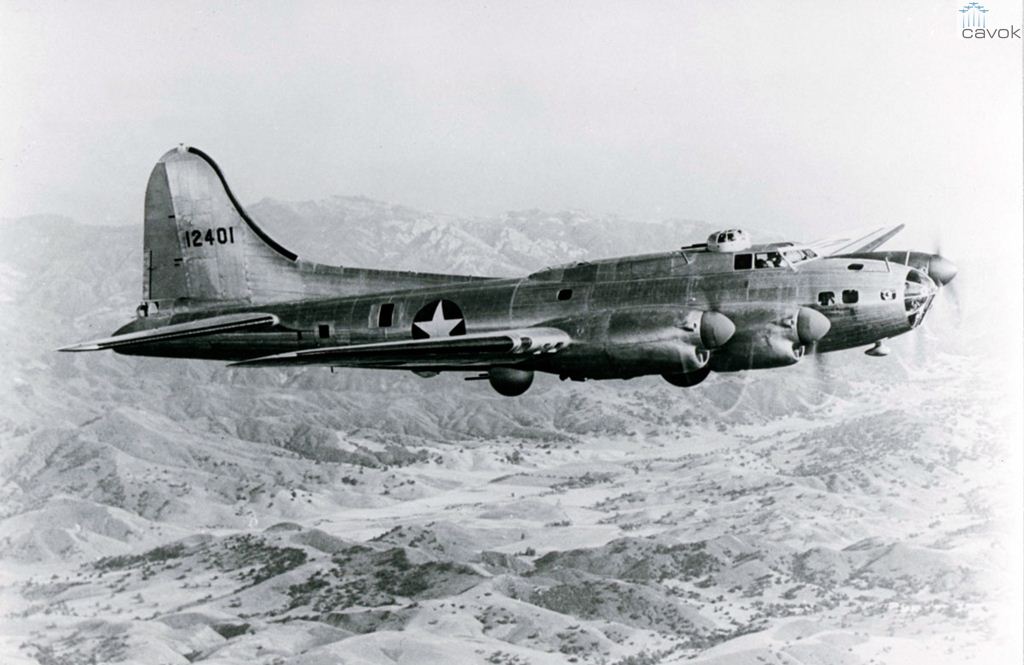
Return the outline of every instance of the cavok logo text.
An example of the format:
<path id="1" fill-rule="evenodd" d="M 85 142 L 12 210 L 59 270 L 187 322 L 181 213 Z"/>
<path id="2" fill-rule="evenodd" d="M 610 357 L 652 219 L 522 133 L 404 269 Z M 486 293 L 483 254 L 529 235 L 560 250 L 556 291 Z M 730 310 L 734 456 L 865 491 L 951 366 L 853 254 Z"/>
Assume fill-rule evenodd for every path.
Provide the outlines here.
<path id="1" fill-rule="evenodd" d="M 979 3 L 973 1 L 959 9 L 962 37 L 966 39 L 1021 39 L 1021 27 L 1012 26 L 987 29 L 987 14 L 989 10 Z"/>

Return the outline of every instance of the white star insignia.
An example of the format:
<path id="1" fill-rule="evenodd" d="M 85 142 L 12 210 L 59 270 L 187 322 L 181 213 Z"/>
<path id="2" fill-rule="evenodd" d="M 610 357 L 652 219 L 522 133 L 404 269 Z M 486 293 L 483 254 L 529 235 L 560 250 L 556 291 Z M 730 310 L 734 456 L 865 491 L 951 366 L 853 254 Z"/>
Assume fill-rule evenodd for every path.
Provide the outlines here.
<path id="1" fill-rule="evenodd" d="M 452 330 L 462 322 L 463 318 L 449 319 L 445 319 L 443 313 L 442 302 L 439 301 L 430 320 L 428 321 L 414 322 L 414 326 L 418 328 L 429 337 L 442 337 L 451 336 Z"/>

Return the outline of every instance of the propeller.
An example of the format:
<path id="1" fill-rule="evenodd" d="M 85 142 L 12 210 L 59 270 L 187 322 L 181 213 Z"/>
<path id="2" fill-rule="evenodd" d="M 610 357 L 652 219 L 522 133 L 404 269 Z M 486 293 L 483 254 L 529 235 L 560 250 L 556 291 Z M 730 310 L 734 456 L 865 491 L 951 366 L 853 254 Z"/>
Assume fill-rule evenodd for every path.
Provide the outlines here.
<path id="1" fill-rule="evenodd" d="M 750 379 L 751 371 L 730 372 L 725 374 L 720 374 L 713 393 L 709 395 L 709 399 L 717 409 L 720 415 L 729 415 L 742 404 Z"/>
<path id="2" fill-rule="evenodd" d="M 962 314 L 959 290 L 960 280 L 956 280 L 958 272 L 957 268 L 952 262 L 945 258 L 940 237 L 934 242 L 935 256 L 928 264 L 928 274 L 936 283 L 942 292 L 948 293 L 948 299 L 956 314 L 956 324 L 958 328 L 962 322 Z"/>
<path id="3" fill-rule="evenodd" d="M 913 362 L 919 367 L 925 366 L 941 339 L 933 330 L 935 322 L 936 306 L 940 313 L 946 305 L 952 307 L 956 327 L 960 328 L 963 320 L 959 286 L 960 280 L 955 279 L 959 273 L 956 265 L 946 258 L 942 248 L 941 237 L 936 237 L 933 243 L 933 253 L 927 263 L 922 269 L 937 289 L 930 306 L 930 310 L 916 330 L 911 333 L 913 337 Z M 935 301 L 941 298 L 942 304 Z M 909 371 L 910 367 L 904 367 Z"/>
<path id="4" fill-rule="evenodd" d="M 830 368 L 830 361 L 826 359 L 826 354 L 818 352 L 818 342 L 813 342 L 805 346 L 805 354 L 803 362 L 814 375 L 814 384 L 815 390 L 809 395 L 798 393 L 798 397 L 803 405 L 813 410 L 818 410 L 829 407 L 835 402 L 837 394 L 836 381 L 834 374 L 834 368 Z"/>
<path id="5" fill-rule="evenodd" d="M 741 405 L 747 392 L 748 385 L 751 380 L 751 370 L 745 370 L 738 372 L 732 372 L 724 375 L 720 374 L 713 395 L 709 395 L 710 400 L 717 409 L 720 415 L 728 415 Z"/>

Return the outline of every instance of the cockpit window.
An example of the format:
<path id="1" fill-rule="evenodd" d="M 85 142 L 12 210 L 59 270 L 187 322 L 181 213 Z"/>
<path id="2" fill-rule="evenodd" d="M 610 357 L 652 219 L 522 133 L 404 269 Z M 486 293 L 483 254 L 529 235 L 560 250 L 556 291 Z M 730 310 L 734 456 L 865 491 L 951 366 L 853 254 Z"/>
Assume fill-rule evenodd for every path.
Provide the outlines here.
<path id="1" fill-rule="evenodd" d="M 766 252 L 756 253 L 754 256 L 754 265 L 755 269 L 759 269 L 776 268 L 781 267 L 783 262 L 782 255 L 778 252 L 772 251 L 774 252 Z"/>
<path id="2" fill-rule="evenodd" d="M 820 306 L 826 307 L 831 306 L 835 304 L 835 293 L 831 291 L 826 291 L 818 293 L 818 301 Z"/>
<path id="3" fill-rule="evenodd" d="M 734 270 L 749 270 L 752 266 L 752 254 L 737 254 L 734 258 Z"/>
<path id="4" fill-rule="evenodd" d="M 809 249 L 791 249 L 783 251 L 783 255 L 788 263 L 794 265 L 803 261 L 809 260 L 817 257 L 816 253 Z"/>

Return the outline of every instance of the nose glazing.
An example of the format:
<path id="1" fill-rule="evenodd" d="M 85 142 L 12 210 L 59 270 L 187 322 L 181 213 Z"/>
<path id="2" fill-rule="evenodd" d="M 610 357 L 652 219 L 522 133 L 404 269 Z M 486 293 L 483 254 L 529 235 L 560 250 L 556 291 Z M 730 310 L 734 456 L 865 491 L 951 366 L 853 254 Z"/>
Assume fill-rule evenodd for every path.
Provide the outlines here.
<path id="1" fill-rule="evenodd" d="M 912 328 L 916 328 L 922 321 L 938 289 L 938 283 L 917 269 L 911 268 L 908 272 L 906 279 L 904 291 L 904 299 L 908 320 Z"/>

